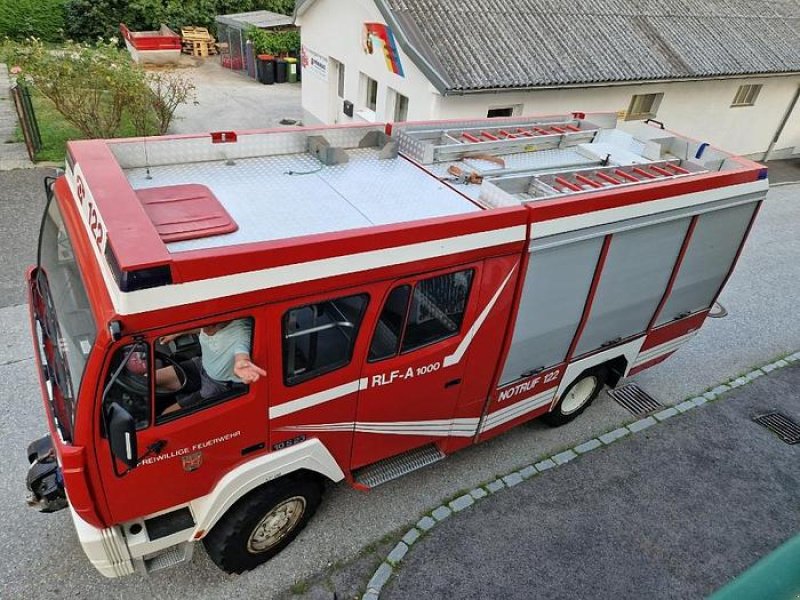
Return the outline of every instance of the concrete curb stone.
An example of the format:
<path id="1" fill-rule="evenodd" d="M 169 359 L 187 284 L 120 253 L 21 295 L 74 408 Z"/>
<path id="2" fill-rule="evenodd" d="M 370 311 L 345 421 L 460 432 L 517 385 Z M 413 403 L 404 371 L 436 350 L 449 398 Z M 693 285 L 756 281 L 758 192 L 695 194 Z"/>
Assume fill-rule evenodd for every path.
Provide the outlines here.
<path id="1" fill-rule="evenodd" d="M 459 512 L 472 505 L 475 501 L 470 494 L 466 494 L 457 498 L 449 503 L 449 508 L 454 512 Z"/>
<path id="2" fill-rule="evenodd" d="M 474 488 L 470 493 L 471 496 L 476 500 L 486 497 L 488 493 L 485 489 L 481 488 Z"/>
<path id="3" fill-rule="evenodd" d="M 441 505 L 435 509 L 431 514 L 436 521 L 440 522 L 447 518 L 451 515 L 453 511 L 445 505 Z"/>
<path id="4" fill-rule="evenodd" d="M 636 433 L 657 424 L 657 421 L 651 416 L 628 425 L 628 429 L 633 433 Z"/>
<path id="5" fill-rule="evenodd" d="M 518 472 L 514 472 L 502 478 L 507 487 L 512 487 L 521 483 L 523 479 L 522 475 Z"/>
<path id="6" fill-rule="evenodd" d="M 580 454 L 584 454 L 598 448 L 602 446 L 602 442 L 595 438 L 590 440 L 579 445 L 574 447 L 574 451 Z"/>
<path id="7" fill-rule="evenodd" d="M 666 420 L 680 413 L 676 408 L 672 407 L 661 411 L 653 415 L 659 422 Z"/>
<path id="8" fill-rule="evenodd" d="M 486 488 L 488 492 L 493 494 L 506 486 L 500 479 L 496 479 L 498 480 L 493 481 L 486 485 Z"/>
<path id="9" fill-rule="evenodd" d="M 551 459 L 547 459 L 542 461 L 535 464 L 535 468 L 540 472 L 542 472 L 552 468 L 556 466 L 556 465 Z"/>
<path id="10" fill-rule="evenodd" d="M 407 553 L 409 549 L 408 545 L 401 541 L 393 548 L 387 556 L 386 561 L 391 565 L 396 565 L 401 562 L 404 557 Z"/>

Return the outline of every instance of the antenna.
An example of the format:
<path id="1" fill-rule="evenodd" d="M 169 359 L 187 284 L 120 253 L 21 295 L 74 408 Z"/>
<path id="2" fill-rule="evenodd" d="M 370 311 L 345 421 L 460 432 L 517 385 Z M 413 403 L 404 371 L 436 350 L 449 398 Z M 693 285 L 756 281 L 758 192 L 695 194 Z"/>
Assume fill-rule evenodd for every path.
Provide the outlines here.
<path id="1" fill-rule="evenodd" d="M 144 147 L 145 160 L 146 172 L 146 180 L 152 180 L 150 168 L 148 151 L 147 144 L 147 137 L 148 139 L 147 133 L 146 126 L 145 129 L 145 135 L 143 139 Z"/>

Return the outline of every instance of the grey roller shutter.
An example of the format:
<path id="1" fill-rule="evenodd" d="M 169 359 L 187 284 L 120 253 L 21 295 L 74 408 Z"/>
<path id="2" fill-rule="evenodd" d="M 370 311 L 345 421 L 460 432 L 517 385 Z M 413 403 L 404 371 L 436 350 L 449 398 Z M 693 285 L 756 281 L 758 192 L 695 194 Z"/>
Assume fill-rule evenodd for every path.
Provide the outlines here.
<path id="1" fill-rule="evenodd" d="M 663 325 L 683 316 L 709 308 L 732 265 L 758 203 L 748 204 L 711 212 L 700 216 L 671 293 L 659 317 L 657 325 Z"/>
<path id="2" fill-rule="evenodd" d="M 533 252 L 530 258 L 509 354 L 500 381 L 501 385 L 520 378 L 522 374 L 533 369 L 551 366 L 564 360 L 580 321 L 603 243 L 602 236 L 592 239 L 571 243 Z"/>
<path id="3" fill-rule="evenodd" d="M 613 234 L 611 243 L 588 321 L 576 349 L 576 357 L 623 339 L 628 338 L 645 331 L 663 297 L 688 230 L 690 218 L 682 219 Z"/>

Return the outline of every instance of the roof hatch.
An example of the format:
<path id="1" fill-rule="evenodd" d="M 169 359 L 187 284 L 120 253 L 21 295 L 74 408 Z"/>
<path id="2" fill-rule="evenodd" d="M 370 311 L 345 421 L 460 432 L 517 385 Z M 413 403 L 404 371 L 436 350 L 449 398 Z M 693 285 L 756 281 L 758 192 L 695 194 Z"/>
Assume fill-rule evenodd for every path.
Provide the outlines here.
<path id="1" fill-rule="evenodd" d="M 196 184 L 182 184 L 136 190 L 136 194 L 161 238 L 166 243 L 197 239 L 231 233 L 238 230 L 238 226 L 210 189 L 204 185 Z"/>

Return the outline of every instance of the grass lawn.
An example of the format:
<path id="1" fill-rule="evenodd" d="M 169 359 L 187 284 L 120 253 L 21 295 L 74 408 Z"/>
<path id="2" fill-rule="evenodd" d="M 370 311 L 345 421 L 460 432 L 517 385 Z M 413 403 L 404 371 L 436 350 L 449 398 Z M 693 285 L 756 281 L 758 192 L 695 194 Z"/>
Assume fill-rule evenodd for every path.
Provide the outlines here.
<path id="1" fill-rule="evenodd" d="M 42 148 L 36 155 L 36 161 L 64 162 L 66 154 L 66 142 L 70 140 L 84 139 L 84 135 L 65 120 L 50 100 L 33 91 L 32 96 L 32 102 L 38 123 L 42 140 Z M 119 137 L 132 137 L 136 135 L 133 126 L 128 122 L 124 122 Z M 17 128 L 17 135 L 18 141 L 23 141 L 21 129 Z"/>

